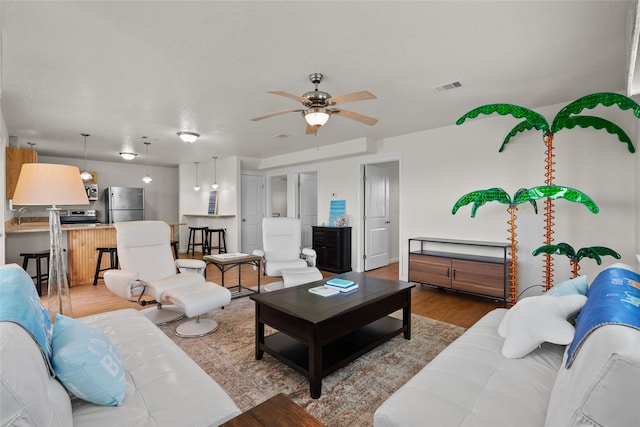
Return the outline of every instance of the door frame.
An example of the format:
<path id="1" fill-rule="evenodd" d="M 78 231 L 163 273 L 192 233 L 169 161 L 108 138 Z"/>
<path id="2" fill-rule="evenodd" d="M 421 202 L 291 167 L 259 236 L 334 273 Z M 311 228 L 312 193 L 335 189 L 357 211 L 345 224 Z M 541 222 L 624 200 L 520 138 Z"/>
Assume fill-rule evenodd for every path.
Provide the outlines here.
<path id="1" fill-rule="evenodd" d="M 397 178 L 398 186 L 398 248 L 399 278 L 402 277 L 406 268 L 404 260 L 403 245 L 403 190 L 402 183 L 403 169 L 402 158 L 398 156 L 391 156 L 382 158 L 359 162 L 358 166 L 357 183 L 357 218 L 358 230 L 354 230 L 356 235 L 352 237 L 356 244 L 356 256 L 355 271 L 360 272 L 364 272 L 364 267 L 365 237 L 364 212 L 365 214 L 364 197 L 365 191 L 363 177 L 366 165 L 375 165 L 396 162 L 398 163 L 398 174 Z M 393 257 L 390 257 L 390 262 L 395 262 Z"/>

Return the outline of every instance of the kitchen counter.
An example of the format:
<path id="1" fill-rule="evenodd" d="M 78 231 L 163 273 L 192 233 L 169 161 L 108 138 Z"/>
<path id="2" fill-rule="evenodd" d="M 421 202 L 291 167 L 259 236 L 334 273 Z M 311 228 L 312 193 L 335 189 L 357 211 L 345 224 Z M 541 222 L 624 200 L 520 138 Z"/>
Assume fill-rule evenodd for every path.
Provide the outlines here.
<path id="1" fill-rule="evenodd" d="M 45 221 L 26 221 L 19 225 L 10 221 L 5 226 L 5 233 L 20 233 L 43 232 L 49 232 L 49 224 L 48 219 Z M 91 229 L 104 228 L 114 228 L 113 224 L 95 224 L 62 224 L 61 227 L 62 231 Z"/>
<path id="2" fill-rule="evenodd" d="M 92 283 L 94 277 L 98 255 L 97 248 L 102 247 L 115 247 L 117 243 L 116 238 L 116 230 L 114 224 L 61 224 L 61 230 L 66 233 L 69 281 L 70 286 Z M 48 218 L 42 217 L 24 217 L 20 225 L 17 224 L 17 218 L 13 218 L 5 223 L 5 232 L 9 234 L 30 233 L 49 233 L 49 227 Z M 108 260 L 103 257 L 102 263 L 105 268 Z M 169 223 L 171 230 L 178 223 Z"/>

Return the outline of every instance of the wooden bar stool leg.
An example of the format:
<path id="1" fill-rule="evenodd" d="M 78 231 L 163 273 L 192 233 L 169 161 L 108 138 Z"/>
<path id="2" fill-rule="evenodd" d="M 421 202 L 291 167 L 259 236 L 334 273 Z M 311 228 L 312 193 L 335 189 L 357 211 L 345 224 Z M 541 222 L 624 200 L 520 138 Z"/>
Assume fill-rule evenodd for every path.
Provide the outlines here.
<path id="1" fill-rule="evenodd" d="M 99 250 L 95 273 L 94 275 L 93 286 L 97 286 L 97 282 L 99 277 L 99 275 L 101 268 L 102 259 L 103 251 Z"/>

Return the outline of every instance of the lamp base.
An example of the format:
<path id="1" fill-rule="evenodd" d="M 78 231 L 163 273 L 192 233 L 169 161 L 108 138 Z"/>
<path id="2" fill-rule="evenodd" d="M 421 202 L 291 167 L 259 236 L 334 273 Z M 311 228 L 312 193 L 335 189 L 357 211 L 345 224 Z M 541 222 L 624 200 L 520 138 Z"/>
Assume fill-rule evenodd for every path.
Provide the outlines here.
<path id="1" fill-rule="evenodd" d="M 72 316 L 71 300 L 66 268 L 66 261 L 64 258 L 64 251 L 61 242 L 61 236 L 60 209 L 54 206 L 48 209 L 49 213 L 50 237 L 50 264 L 48 280 L 48 301 L 47 306 L 53 321 L 57 312 L 66 316 Z"/>

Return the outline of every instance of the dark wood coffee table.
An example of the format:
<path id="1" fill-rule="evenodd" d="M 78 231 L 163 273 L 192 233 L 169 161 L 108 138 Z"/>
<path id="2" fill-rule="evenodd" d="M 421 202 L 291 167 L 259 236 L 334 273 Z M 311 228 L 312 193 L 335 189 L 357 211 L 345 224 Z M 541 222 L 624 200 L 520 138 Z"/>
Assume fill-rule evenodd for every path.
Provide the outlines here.
<path id="1" fill-rule="evenodd" d="M 224 423 L 220 427 L 261 427 L 265 426 L 272 427 L 324 427 L 324 424 L 319 421 L 296 404 L 284 394 L 281 393 L 265 401 L 251 409 Z"/>
<path id="2" fill-rule="evenodd" d="M 252 296 L 256 304 L 256 331 L 255 358 L 260 361 L 264 351 L 309 378 L 311 398 L 320 398 L 323 378 L 397 335 L 403 333 L 406 340 L 411 338 L 411 289 L 414 284 L 377 278 L 351 272 L 336 276 L 354 281 L 360 286 L 356 292 L 324 297 L 307 292 L 309 288 L 323 284 L 325 280 Z M 265 324 L 279 331 L 265 337 Z M 388 315 L 400 309 L 404 312 L 401 320 Z"/>

